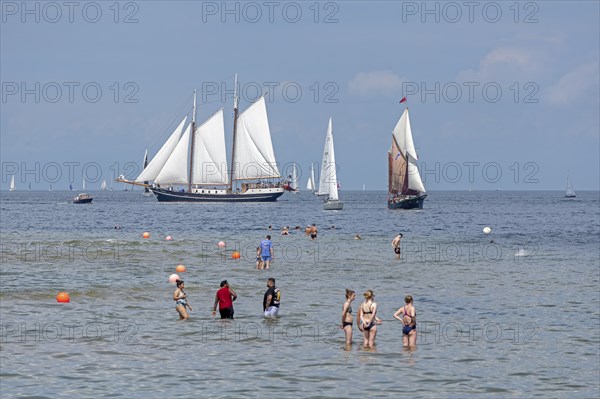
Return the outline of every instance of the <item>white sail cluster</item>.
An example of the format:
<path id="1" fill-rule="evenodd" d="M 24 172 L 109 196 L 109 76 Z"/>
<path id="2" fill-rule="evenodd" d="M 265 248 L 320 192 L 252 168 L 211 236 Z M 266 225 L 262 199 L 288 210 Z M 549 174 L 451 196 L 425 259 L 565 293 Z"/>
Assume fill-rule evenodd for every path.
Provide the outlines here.
<path id="1" fill-rule="evenodd" d="M 192 138 L 192 122 L 185 129 L 187 116 L 179 125 L 153 159 L 137 178 L 135 182 L 152 181 L 159 184 L 195 185 L 229 185 L 229 175 L 225 143 L 224 115 L 222 108 L 202 124 L 195 127 Z M 233 180 L 247 180 L 276 178 L 280 177 L 272 144 L 264 97 L 263 96 L 238 117 L 238 124 L 234 145 Z M 191 152 L 192 141 L 194 146 Z M 190 168 L 192 176 L 190 181 Z"/>

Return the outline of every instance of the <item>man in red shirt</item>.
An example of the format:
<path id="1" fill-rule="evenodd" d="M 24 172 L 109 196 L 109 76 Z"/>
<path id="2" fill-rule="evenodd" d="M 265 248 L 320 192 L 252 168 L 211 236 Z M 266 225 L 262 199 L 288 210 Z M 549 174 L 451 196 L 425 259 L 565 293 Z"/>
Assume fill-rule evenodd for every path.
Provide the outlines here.
<path id="1" fill-rule="evenodd" d="M 233 303 L 237 298 L 237 295 L 233 289 L 228 284 L 227 280 L 223 280 L 220 284 L 221 288 L 217 291 L 215 296 L 215 300 L 212 313 L 214 317 L 216 313 L 217 303 L 219 306 L 219 312 L 220 310 L 221 319 L 233 319 L 234 312 Z"/>

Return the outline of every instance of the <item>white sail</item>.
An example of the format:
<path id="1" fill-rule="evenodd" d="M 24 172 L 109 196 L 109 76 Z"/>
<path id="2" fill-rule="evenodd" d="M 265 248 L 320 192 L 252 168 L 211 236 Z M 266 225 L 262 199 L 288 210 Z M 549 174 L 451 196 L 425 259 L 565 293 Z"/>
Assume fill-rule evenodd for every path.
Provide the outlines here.
<path id="1" fill-rule="evenodd" d="M 83 178 L 82 187 L 83 191 L 84 191 L 86 190 L 85 179 L 86 178 Z"/>
<path id="2" fill-rule="evenodd" d="M 193 169 L 193 179 L 192 184 L 197 185 L 224 185 L 228 184 L 228 178 L 225 139 L 223 108 L 221 109 L 201 125 L 195 129 Z"/>
<path id="3" fill-rule="evenodd" d="M 422 182 L 416 163 L 418 157 L 414 145 L 410 123 L 408 109 L 406 109 L 393 130 L 393 137 L 403 157 L 408 158 L 408 187 L 409 189 L 424 193 L 426 191 Z"/>
<path id="4" fill-rule="evenodd" d="M 234 162 L 234 179 L 238 180 L 251 179 L 257 179 L 280 178 L 280 173 L 277 166 L 272 144 L 264 96 L 263 96 L 238 117 L 236 135 L 234 144 L 235 148 L 233 156 Z"/>
<path id="5" fill-rule="evenodd" d="M 566 193 L 566 197 L 575 197 L 576 195 L 571 182 L 570 178 L 568 176 L 567 181 L 567 186 Z"/>
<path id="6" fill-rule="evenodd" d="M 161 170 L 154 180 L 156 183 L 163 184 L 188 184 L 189 175 L 188 166 L 188 158 L 191 134 L 191 123 L 187 128 Z"/>
<path id="7" fill-rule="evenodd" d="M 174 131 L 166 142 L 150 162 L 146 168 L 140 174 L 135 181 L 139 182 L 155 180 L 174 150 L 180 139 L 184 129 L 187 119 L 187 115 Z"/>
<path id="8" fill-rule="evenodd" d="M 314 166 L 312 163 L 310 166 L 310 175 L 307 184 L 306 188 L 311 191 L 315 191 L 316 190 L 315 181 Z"/>
<path id="9" fill-rule="evenodd" d="M 103 180 L 101 184 L 101 190 L 104 191 L 106 190 L 107 186 L 106 180 Z"/>
<path id="10" fill-rule="evenodd" d="M 10 191 L 14 191 L 16 190 L 15 181 L 15 175 L 12 175 L 10 186 Z"/>
<path id="11" fill-rule="evenodd" d="M 338 194 L 337 179 L 335 157 L 333 139 L 332 121 L 330 117 L 325 143 L 322 162 L 318 195 L 327 195 L 330 200 L 339 200 Z"/>
<path id="12" fill-rule="evenodd" d="M 296 190 L 294 191 L 298 190 L 298 183 L 297 172 L 295 163 L 294 162 L 293 166 L 290 184 L 291 189 Z"/>

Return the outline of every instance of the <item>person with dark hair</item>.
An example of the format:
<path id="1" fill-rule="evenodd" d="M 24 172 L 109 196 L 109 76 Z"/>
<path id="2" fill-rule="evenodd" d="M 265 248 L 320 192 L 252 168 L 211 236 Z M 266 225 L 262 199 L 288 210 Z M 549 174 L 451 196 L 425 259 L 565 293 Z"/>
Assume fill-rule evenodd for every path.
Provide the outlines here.
<path id="1" fill-rule="evenodd" d="M 413 299 L 411 295 L 407 295 L 404 299 L 406 304 L 394 313 L 393 317 L 402 322 L 403 326 L 402 332 L 403 334 L 402 338 L 403 346 L 414 347 L 416 346 L 417 333 L 416 328 L 416 311 L 413 304 Z"/>
<path id="2" fill-rule="evenodd" d="M 262 265 L 260 266 L 264 266 L 264 269 L 269 269 L 270 263 L 274 256 L 273 244 L 272 244 L 270 235 L 266 235 L 266 239 L 262 240 L 260 244 Z"/>
<path id="3" fill-rule="evenodd" d="M 178 311 L 181 321 L 189 318 L 188 311 L 187 313 L 186 306 L 190 311 L 192 310 L 191 306 L 187 303 L 186 294 L 184 291 L 185 286 L 184 285 L 184 280 L 176 280 L 177 289 L 174 291 L 173 298 L 176 302 L 176 310 Z"/>
<path id="4" fill-rule="evenodd" d="M 400 241 L 403 236 L 403 234 L 402 233 L 398 233 L 398 235 L 393 239 L 392 244 L 391 244 L 393 248 L 396 255 L 396 259 L 400 259 L 401 249 Z"/>
<path id="5" fill-rule="evenodd" d="M 377 332 L 377 325 L 381 324 L 381 320 L 377 316 L 377 305 L 374 301 L 374 294 L 372 290 L 367 290 L 364 294 L 365 301 L 359 306 L 357 317 L 357 322 L 359 330 L 364 334 L 364 346 L 373 348 L 375 344 L 375 339 Z"/>
<path id="6" fill-rule="evenodd" d="M 279 289 L 275 285 L 275 279 L 270 277 L 267 281 L 267 290 L 264 295 L 263 304 L 263 310 L 265 316 L 277 316 L 279 312 L 280 301 L 281 297 L 281 293 Z"/>
<path id="7" fill-rule="evenodd" d="M 355 291 L 346 288 L 346 300 L 344 303 L 342 311 L 342 322 L 340 326 L 344 331 L 346 341 L 346 345 L 352 345 L 352 332 L 353 320 L 351 303 L 355 298 Z"/>
<path id="8" fill-rule="evenodd" d="M 229 285 L 226 279 L 220 282 L 220 289 L 216 292 L 214 304 L 212 313 L 213 317 L 216 313 L 217 304 L 219 306 L 219 310 L 221 319 L 233 319 L 234 312 L 233 303 L 237 298 L 237 295 L 233 289 Z"/>
<path id="9" fill-rule="evenodd" d="M 309 232 L 311 239 L 311 240 L 315 240 L 317 238 L 318 230 L 315 224 L 313 223 L 310 227 Z"/>

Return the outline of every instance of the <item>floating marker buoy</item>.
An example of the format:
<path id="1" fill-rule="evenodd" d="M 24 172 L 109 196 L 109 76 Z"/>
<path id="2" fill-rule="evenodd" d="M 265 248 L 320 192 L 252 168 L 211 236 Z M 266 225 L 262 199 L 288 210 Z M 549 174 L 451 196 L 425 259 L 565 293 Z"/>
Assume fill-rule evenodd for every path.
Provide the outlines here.
<path id="1" fill-rule="evenodd" d="M 143 238 L 146 239 L 150 238 L 150 233 L 148 232 L 144 232 L 142 235 Z"/>
<path id="2" fill-rule="evenodd" d="M 66 292 L 61 292 L 57 294 L 56 298 L 57 302 L 62 303 L 69 303 L 70 301 L 70 297 L 68 293 Z"/>
<path id="3" fill-rule="evenodd" d="M 492 230 L 490 227 L 487 226 L 483 228 L 483 233 L 486 234 L 490 234 Z"/>
<path id="4" fill-rule="evenodd" d="M 180 279 L 179 275 L 177 274 L 171 274 L 169 277 L 169 282 L 171 283 L 175 283 L 176 281 L 176 280 Z"/>
<path id="5" fill-rule="evenodd" d="M 171 241 L 173 240 L 172 236 L 168 235 L 169 236 L 166 236 L 165 240 L 167 241 Z"/>
<path id="6" fill-rule="evenodd" d="M 225 242 L 221 241 L 216 245 L 219 245 L 217 246 L 221 248 L 225 247 L 226 243 L 225 245 Z"/>
<path id="7" fill-rule="evenodd" d="M 241 256 L 239 252 L 236 251 L 232 253 L 231 258 L 234 259 L 240 259 Z"/>
<path id="8" fill-rule="evenodd" d="M 186 267 L 182 264 L 180 264 L 176 266 L 176 272 L 181 273 L 186 272 Z"/>

